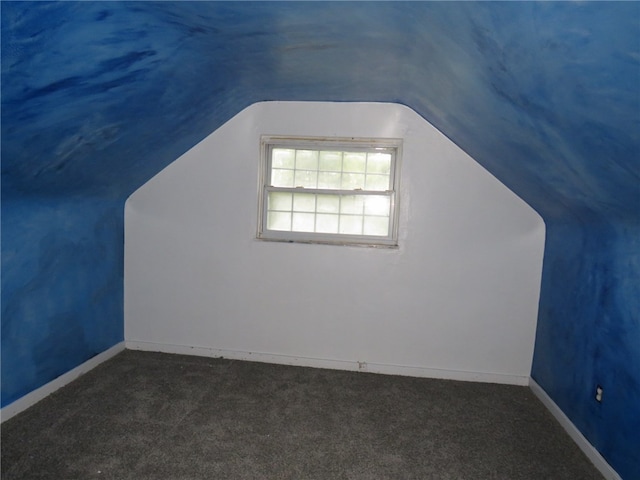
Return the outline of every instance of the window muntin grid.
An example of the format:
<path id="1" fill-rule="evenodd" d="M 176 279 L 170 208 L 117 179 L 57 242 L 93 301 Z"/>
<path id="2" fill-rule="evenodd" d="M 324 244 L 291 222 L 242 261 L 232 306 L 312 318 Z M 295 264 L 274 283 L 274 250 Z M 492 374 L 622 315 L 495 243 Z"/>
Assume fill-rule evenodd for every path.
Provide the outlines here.
<path id="1" fill-rule="evenodd" d="M 389 233 L 390 211 L 390 199 L 388 195 L 349 195 L 306 193 L 296 193 L 277 191 L 272 191 L 267 194 L 267 229 L 279 231 L 353 235 L 381 236 L 386 237 Z"/>
<path id="2" fill-rule="evenodd" d="M 391 189 L 391 178 L 392 152 L 388 151 L 361 152 L 339 151 L 327 151 L 274 147 L 271 151 L 271 174 L 270 185 L 275 187 L 292 188 L 305 188 L 339 190 L 351 190 L 386 191 Z"/>
<path id="3" fill-rule="evenodd" d="M 396 245 L 397 220 L 396 215 L 396 173 L 398 158 L 399 141 L 361 140 L 351 140 L 339 142 L 298 140 L 289 138 L 272 140 L 263 138 L 264 168 L 261 201 L 261 214 L 258 238 L 291 241 L 311 241 L 335 243 L 361 243 L 375 245 Z"/>

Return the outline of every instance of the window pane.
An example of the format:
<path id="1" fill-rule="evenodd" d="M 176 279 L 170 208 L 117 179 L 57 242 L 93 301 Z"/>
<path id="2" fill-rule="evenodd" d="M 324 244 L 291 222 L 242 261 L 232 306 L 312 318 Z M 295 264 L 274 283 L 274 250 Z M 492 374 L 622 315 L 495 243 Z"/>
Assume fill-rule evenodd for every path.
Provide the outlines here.
<path id="1" fill-rule="evenodd" d="M 295 175 L 294 186 L 297 187 L 313 188 L 317 188 L 317 179 L 318 173 L 317 171 L 301 170 L 296 170 Z"/>
<path id="2" fill-rule="evenodd" d="M 274 148 L 272 152 L 272 168 L 284 168 L 293 169 L 295 165 L 295 150 L 293 149 Z"/>
<path id="3" fill-rule="evenodd" d="M 288 212 L 268 212 L 267 217 L 267 228 L 271 230 L 287 231 L 291 231 L 291 218 L 292 214 Z"/>
<path id="4" fill-rule="evenodd" d="M 278 187 L 285 187 L 289 188 L 294 187 L 294 170 L 273 169 L 271 177 L 271 185 Z"/>
<path id="5" fill-rule="evenodd" d="M 383 191 L 389 190 L 389 185 L 390 177 L 385 175 L 381 175 L 375 174 L 373 175 L 367 174 L 366 179 L 366 190 L 370 190 Z"/>
<path id="6" fill-rule="evenodd" d="M 344 155 L 343 167 L 343 171 L 348 172 L 360 172 L 364 173 L 366 170 L 366 160 L 367 154 L 363 152 L 345 152 Z"/>
<path id="7" fill-rule="evenodd" d="M 337 172 L 320 172 L 318 176 L 318 188 L 327 189 L 340 189 L 342 180 L 342 174 Z"/>
<path id="8" fill-rule="evenodd" d="M 339 213 L 340 209 L 340 197 L 337 195 L 317 195 L 317 212 L 324 213 Z"/>
<path id="9" fill-rule="evenodd" d="M 385 153 L 369 153 L 367 160 L 367 173 L 373 173 L 384 174 L 389 175 L 391 168 L 391 154 Z"/>
<path id="10" fill-rule="evenodd" d="M 284 139 L 279 144 L 267 142 L 264 152 L 272 154 L 265 165 L 267 169 L 263 194 L 266 205 L 259 232 L 259 237 L 282 240 L 325 241 L 348 242 L 395 245 L 395 231 L 389 231 L 396 221 L 393 205 L 394 190 L 395 144 L 375 141 L 368 145 L 360 139 L 341 150 L 346 144 L 344 140 L 317 143 L 313 140 L 300 139 L 291 141 Z M 350 238 L 342 241 L 340 235 Z M 300 232 L 291 235 L 284 232 Z"/>
<path id="11" fill-rule="evenodd" d="M 315 214 L 311 213 L 293 213 L 293 231 L 304 232 L 313 232 L 315 227 L 314 222 L 315 218 Z"/>
<path id="12" fill-rule="evenodd" d="M 303 170 L 318 170 L 318 156 L 319 152 L 310 150 L 296 150 L 296 161 L 295 168 Z"/>
<path id="13" fill-rule="evenodd" d="M 272 192 L 268 193 L 268 210 L 291 211 L 292 205 L 292 193 Z"/>
<path id="14" fill-rule="evenodd" d="M 316 217 L 316 232 L 321 233 L 338 233 L 339 221 L 339 215 L 327 214 L 318 214 Z"/>
<path id="15" fill-rule="evenodd" d="M 362 227 L 363 217 L 360 215 L 341 215 L 340 220 L 339 233 L 344 234 L 353 234 L 355 235 L 362 234 Z"/>
<path id="16" fill-rule="evenodd" d="M 342 177 L 341 188 L 347 190 L 364 189 L 365 185 L 365 175 L 363 174 L 347 173 L 343 173 Z"/>
<path id="17" fill-rule="evenodd" d="M 390 198 L 386 196 L 377 195 L 375 196 L 365 196 L 365 202 L 364 211 L 365 215 L 372 215 L 383 216 L 388 217 L 390 213 Z"/>
<path id="18" fill-rule="evenodd" d="M 322 171 L 342 172 L 342 152 L 328 152 L 324 151 L 320 152 L 319 163 L 319 170 Z"/>
<path id="19" fill-rule="evenodd" d="M 341 200 L 341 204 L 340 213 L 345 214 L 356 214 L 360 215 L 363 213 L 364 205 L 364 200 L 363 196 L 355 195 L 351 195 L 349 196 L 343 196 Z"/>
<path id="20" fill-rule="evenodd" d="M 293 195 L 293 211 L 298 212 L 315 212 L 316 208 L 315 201 L 315 194 L 299 194 L 297 193 Z"/>
<path id="21" fill-rule="evenodd" d="M 389 217 L 370 217 L 364 216 L 364 227 L 363 232 L 365 235 L 382 236 L 387 236 L 389 227 Z"/>

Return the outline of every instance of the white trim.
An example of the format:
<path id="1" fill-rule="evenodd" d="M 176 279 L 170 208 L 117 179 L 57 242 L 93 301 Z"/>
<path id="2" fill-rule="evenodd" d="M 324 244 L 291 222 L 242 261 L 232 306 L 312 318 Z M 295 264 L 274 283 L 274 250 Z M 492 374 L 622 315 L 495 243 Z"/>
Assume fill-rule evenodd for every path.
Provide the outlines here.
<path id="1" fill-rule="evenodd" d="M 126 341 L 126 349 L 199 356 L 288 365 L 374 373 L 415 377 L 502 384 L 525 386 L 529 385 L 529 377 L 516 375 L 443 369 L 428 368 L 416 366 L 370 363 L 366 361 L 327 359 L 257 352 L 242 351 L 213 348 L 134 341 Z"/>
<path id="2" fill-rule="evenodd" d="M 309 137 L 270 135 L 262 135 L 260 141 L 261 160 L 259 177 L 258 212 L 258 225 L 257 238 L 261 240 L 306 243 L 320 243 L 338 245 L 357 245 L 398 248 L 398 240 L 400 173 L 403 140 L 399 138 L 353 138 L 331 137 Z M 384 196 L 389 198 L 389 223 L 387 235 L 375 235 L 336 233 L 326 233 L 292 230 L 271 230 L 267 228 L 268 204 L 267 199 L 269 194 L 274 192 L 291 193 L 307 193 L 313 195 L 330 195 L 338 197 L 360 195 L 365 197 Z M 304 188 L 293 186 L 271 186 L 272 158 L 273 149 L 281 147 L 291 149 L 309 149 L 317 151 L 338 150 L 344 152 L 360 151 L 374 154 L 379 149 L 388 150 L 391 157 L 391 165 L 388 189 L 383 191 L 377 190 L 318 188 Z M 313 214 L 319 213 L 315 208 Z M 336 214 L 341 217 L 343 213 Z"/>
<path id="3" fill-rule="evenodd" d="M 622 480 L 618 474 L 608 463 L 571 421 L 566 415 L 537 382 L 531 378 L 529 385 L 532 391 L 550 412 L 565 430 L 582 451 L 589 459 L 607 480 Z"/>
<path id="4" fill-rule="evenodd" d="M 3 422 L 20 413 L 81 376 L 107 360 L 113 357 L 125 349 L 125 342 L 120 342 L 107 350 L 95 356 L 73 369 L 11 403 L 0 410 L 0 422 Z"/>
<path id="5" fill-rule="evenodd" d="M 382 364 L 357 361 L 337 360 L 221 349 L 134 341 L 126 341 L 117 344 L 64 374 L 6 406 L 0 410 L 0 423 L 5 421 L 20 413 L 124 350 L 125 349 L 210 357 L 278 364 L 353 371 L 360 371 L 384 374 L 465 381 L 519 385 L 524 386 L 528 384 L 531 390 L 549 411 L 593 464 L 607 480 L 623 480 L 618 474 L 577 428 L 560 408 L 533 378 L 515 375 L 428 368 L 411 366 Z"/>

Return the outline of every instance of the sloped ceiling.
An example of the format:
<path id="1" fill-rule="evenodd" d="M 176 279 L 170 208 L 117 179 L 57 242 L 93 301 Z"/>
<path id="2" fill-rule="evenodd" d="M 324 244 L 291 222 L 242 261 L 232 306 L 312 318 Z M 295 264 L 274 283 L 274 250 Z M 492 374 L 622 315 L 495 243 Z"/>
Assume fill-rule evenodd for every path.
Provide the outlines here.
<path id="1" fill-rule="evenodd" d="M 6 199 L 27 195 L 98 195 L 123 200 L 144 182 L 247 105 L 266 100 L 382 101 L 403 103 L 422 115 L 549 220 L 569 219 L 587 222 L 605 219 L 637 221 L 640 196 L 640 3 L 400 2 L 280 2 L 84 2 L 24 3 L 2 2 L 2 196 Z"/>

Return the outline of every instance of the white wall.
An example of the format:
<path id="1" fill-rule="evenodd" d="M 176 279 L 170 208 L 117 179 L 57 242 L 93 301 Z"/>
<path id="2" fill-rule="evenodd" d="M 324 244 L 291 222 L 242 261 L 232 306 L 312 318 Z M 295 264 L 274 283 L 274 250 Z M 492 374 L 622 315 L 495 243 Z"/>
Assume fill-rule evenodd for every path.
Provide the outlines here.
<path id="1" fill-rule="evenodd" d="M 421 117 L 407 107 L 393 104 L 347 103 L 265 102 L 247 108 L 140 188 L 128 200 L 125 209 L 125 338 L 129 348 L 189 353 L 287 363 L 434 377 L 527 384 L 532 359 L 544 244 L 544 224 L 539 215 Z M 401 210 L 398 249 L 267 242 L 256 239 L 258 195 L 259 139 L 261 134 L 355 137 L 391 137 L 404 139 L 400 194 Z"/>

